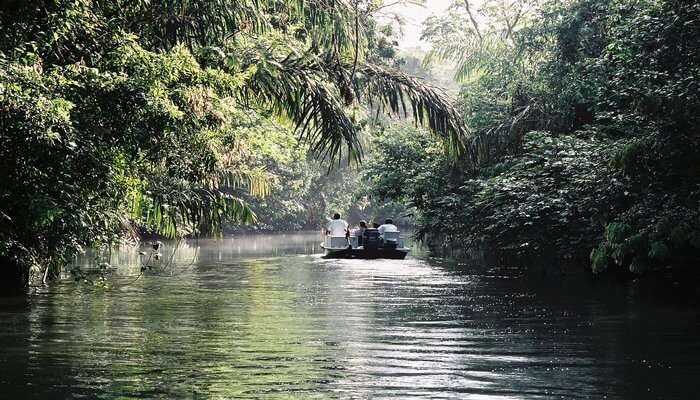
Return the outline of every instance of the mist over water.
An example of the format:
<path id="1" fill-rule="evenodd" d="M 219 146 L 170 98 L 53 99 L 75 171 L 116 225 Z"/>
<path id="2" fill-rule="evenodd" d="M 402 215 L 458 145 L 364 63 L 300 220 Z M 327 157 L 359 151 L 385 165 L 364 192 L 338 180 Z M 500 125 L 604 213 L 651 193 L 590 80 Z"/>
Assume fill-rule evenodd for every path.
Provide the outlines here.
<path id="1" fill-rule="evenodd" d="M 106 290 L 66 280 L 23 299 L 0 299 L 0 384 L 3 398 L 413 398 L 504 399 L 541 398 L 694 398 L 700 362 L 697 278 L 677 277 L 629 282 L 594 281 L 585 275 L 546 275 L 433 258 L 417 250 L 407 260 L 322 260 L 317 233 L 279 235 L 259 235 L 183 243 L 170 261 L 172 244 L 166 244 L 160 263 L 137 279 L 143 257 L 134 249 L 111 253 L 111 264 L 119 266 Z M 87 265 L 96 263 L 90 256 L 78 261 Z"/>

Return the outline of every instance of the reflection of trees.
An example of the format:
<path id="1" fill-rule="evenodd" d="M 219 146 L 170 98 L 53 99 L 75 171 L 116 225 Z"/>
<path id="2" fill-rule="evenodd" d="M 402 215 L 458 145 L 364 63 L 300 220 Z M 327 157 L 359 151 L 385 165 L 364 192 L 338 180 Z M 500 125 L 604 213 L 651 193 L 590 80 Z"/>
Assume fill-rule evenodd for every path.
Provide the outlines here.
<path id="1" fill-rule="evenodd" d="M 255 396 L 266 392 L 315 390 L 325 374 L 313 361 L 319 353 L 319 340 L 315 335 L 312 314 L 305 310 L 303 298 L 294 283 L 304 281 L 305 275 L 290 277 L 285 272 L 283 259 L 268 260 L 247 260 L 227 268 L 235 269 L 236 287 L 223 289 L 213 279 L 198 279 L 199 293 L 207 293 L 205 303 L 200 303 L 201 310 L 196 310 L 200 323 L 208 327 L 197 345 L 197 352 L 207 354 L 200 368 L 204 376 L 216 376 L 224 379 L 207 380 L 205 392 L 212 395 L 225 397 L 250 395 Z M 233 283 L 231 279 L 226 279 L 227 284 Z"/>
<path id="2" fill-rule="evenodd" d="M 4 315 L 18 315 L 15 332 L 3 323 L 0 330 L 4 351 L 0 360 L 5 375 L 0 378 L 7 398 L 88 396 L 97 398 L 128 397 L 305 397 L 310 392 L 323 396 L 369 397 L 379 392 L 405 397 L 405 393 L 432 394 L 437 392 L 522 397 L 548 392 L 550 396 L 596 397 L 606 391 L 621 397 L 642 397 L 647 387 L 658 388 L 665 382 L 680 382 L 668 391 L 685 394 L 691 389 L 681 382 L 694 373 L 694 338 L 698 328 L 693 299 L 683 298 L 663 307 L 653 297 L 664 289 L 657 280 L 630 284 L 586 282 L 579 277 L 524 277 L 510 270 L 452 264 L 442 261 L 322 260 L 311 257 L 232 259 L 220 263 L 202 262 L 192 268 L 176 269 L 175 275 L 147 275 L 132 284 L 107 291 L 83 285 L 63 284 L 33 297 L 31 307 Z M 176 256 L 179 263 L 189 262 L 197 247 L 189 246 Z M 207 254 L 215 248 L 200 243 L 205 259 L 219 259 Z M 28 396 L 25 382 L 34 383 Z M 645 382 L 633 387 L 628 382 Z"/>
<path id="3" fill-rule="evenodd" d="M 328 372 L 322 365 L 331 354 L 323 353 L 325 328 L 317 326 L 308 296 L 312 271 L 305 268 L 285 268 L 290 258 L 259 260 L 244 260 L 237 264 L 222 266 L 201 266 L 177 271 L 172 277 L 147 275 L 133 284 L 116 291 L 101 291 L 78 285 L 66 287 L 66 292 L 50 296 L 49 301 L 36 309 L 30 326 L 35 357 L 31 362 L 59 372 L 54 379 L 49 374 L 39 377 L 43 385 L 67 384 L 64 390 L 71 393 L 92 393 L 96 390 L 104 390 L 112 396 L 122 395 L 151 397 L 160 393 L 178 396 L 189 396 L 196 393 L 227 397 L 251 395 L 267 390 L 287 390 L 294 391 L 317 390 Z M 192 249 L 184 246 L 176 257 L 190 259 Z"/>
<path id="4" fill-rule="evenodd" d="M 21 390 L 26 390 L 26 384 L 32 373 L 32 351 L 30 338 L 32 338 L 30 328 L 32 317 L 31 312 L 31 305 L 26 297 L 17 298 L 3 297 L 0 300 L 0 341 L 2 348 L 0 355 L 0 388 L 4 388 L 1 395 L 6 398 L 20 398 Z"/>

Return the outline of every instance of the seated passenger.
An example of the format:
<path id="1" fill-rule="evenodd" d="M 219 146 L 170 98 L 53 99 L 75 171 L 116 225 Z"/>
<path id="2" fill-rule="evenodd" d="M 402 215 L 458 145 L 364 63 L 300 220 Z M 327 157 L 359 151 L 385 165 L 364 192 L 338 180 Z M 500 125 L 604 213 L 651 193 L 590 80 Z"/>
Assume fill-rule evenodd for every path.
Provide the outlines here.
<path id="1" fill-rule="evenodd" d="M 349 235 L 348 227 L 348 223 L 340 218 L 340 213 L 335 213 L 332 220 L 327 224 L 326 230 L 326 234 L 335 237 L 348 237 Z"/>
<path id="2" fill-rule="evenodd" d="M 393 220 L 389 218 L 387 218 L 382 225 L 378 227 L 379 234 L 383 236 L 385 232 L 398 232 L 398 228 L 393 224 Z"/>
<path id="3" fill-rule="evenodd" d="M 367 229 L 367 225 L 366 221 L 362 220 L 359 223 L 359 227 L 357 228 L 353 231 L 353 235 L 358 237 L 358 245 L 362 245 L 362 241 L 363 235 L 366 229 Z"/>

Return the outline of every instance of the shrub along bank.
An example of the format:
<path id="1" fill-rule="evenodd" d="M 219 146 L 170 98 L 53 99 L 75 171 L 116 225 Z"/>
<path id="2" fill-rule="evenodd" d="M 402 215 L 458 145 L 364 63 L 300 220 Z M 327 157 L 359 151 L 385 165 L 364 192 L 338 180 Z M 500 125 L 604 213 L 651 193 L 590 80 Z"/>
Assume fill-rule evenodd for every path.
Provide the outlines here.
<path id="1" fill-rule="evenodd" d="M 478 66 L 462 83 L 461 96 L 463 114 L 474 132 L 472 164 L 454 165 L 439 154 L 422 158 L 418 149 L 433 146 L 429 137 L 404 135 L 402 139 L 379 142 L 384 156 L 410 167 L 400 172 L 373 168 L 371 181 L 385 196 L 405 201 L 419 209 L 420 233 L 435 243 L 446 243 L 459 248 L 480 247 L 502 253 L 522 256 L 518 262 L 525 264 L 539 256 L 555 255 L 559 259 L 587 262 L 594 274 L 612 270 L 640 273 L 669 265 L 685 265 L 700 260 L 700 139 L 700 42 L 700 4 L 690 1 L 648 0 L 633 2 L 610 0 L 580 0 L 569 2 L 545 2 L 526 20 L 510 31 L 512 40 L 488 53 L 457 53 L 456 60 L 469 54 L 463 68 Z M 440 37 L 435 44 L 458 42 Z"/>

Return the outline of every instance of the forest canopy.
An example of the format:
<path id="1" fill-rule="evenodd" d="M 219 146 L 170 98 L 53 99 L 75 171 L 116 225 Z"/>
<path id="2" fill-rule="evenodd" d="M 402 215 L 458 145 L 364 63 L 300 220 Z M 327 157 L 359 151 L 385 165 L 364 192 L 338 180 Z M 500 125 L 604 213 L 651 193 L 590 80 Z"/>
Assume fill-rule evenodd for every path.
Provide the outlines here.
<path id="1" fill-rule="evenodd" d="M 455 1 L 445 14 L 431 16 L 424 22 L 422 39 L 432 45 L 425 54 L 397 50 L 396 31 L 379 17 L 388 4 L 374 1 L 259 0 L 150 0 L 128 1 L 78 0 L 4 1 L 0 11 L 0 262 L 12 281 L 26 281 L 29 271 L 48 278 L 86 246 L 116 243 L 146 235 L 176 237 L 221 234 L 224 229 L 295 229 L 315 227 L 329 210 L 342 210 L 357 217 L 391 212 L 415 218 L 418 236 L 431 244 L 514 255 L 522 262 L 544 256 L 585 263 L 596 273 L 611 269 L 639 272 L 697 261 L 700 248 L 700 170 L 696 161 L 699 148 L 700 5 L 690 0 L 556 0 Z M 445 70 L 454 70 L 455 102 L 435 82 L 445 83 Z"/>
<path id="2" fill-rule="evenodd" d="M 438 167 L 450 162 L 422 156 L 419 150 L 433 139 L 404 133 L 403 139 L 384 142 L 380 152 L 415 173 L 405 179 L 412 183 L 403 187 L 401 172 L 378 168 L 369 172 L 382 194 L 418 208 L 420 234 L 436 245 L 461 243 L 460 248 L 483 248 L 521 264 L 544 257 L 576 263 L 589 262 L 595 274 L 614 266 L 615 270 L 639 273 L 665 266 L 693 264 L 700 253 L 700 170 L 696 161 L 700 145 L 698 130 L 700 103 L 700 5 L 694 1 L 672 0 L 470 1 L 456 1 L 446 15 L 427 19 L 422 36 L 434 45 L 424 62 L 427 66 L 436 61 L 450 61 L 457 67 L 455 77 L 461 84 L 458 107 L 471 133 L 468 165 L 457 172 Z"/>
<path id="3" fill-rule="evenodd" d="M 268 150 L 288 144 L 328 165 L 361 161 L 363 149 L 361 132 L 369 116 L 379 112 L 410 118 L 427 127 L 454 157 L 463 152 L 467 130 L 443 91 L 394 67 L 389 45 L 376 28 L 374 2 L 312 1 L 159 1 L 42 0 L 5 2 L 0 10 L 0 200 L 0 259 L 11 276 L 26 276 L 27 271 L 54 275 L 84 246 L 115 242 L 149 232 L 169 237 L 218 233 L 226 223 L 245 224 L 258 220 L 248 200 L 270 196 L 282 174 L 269 169 L 264 157 L 289 164 L 285 157 L 301 158 L 298 152 Z"/>

